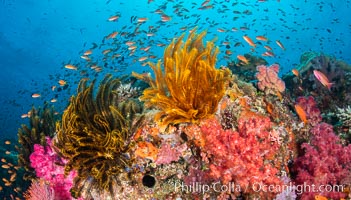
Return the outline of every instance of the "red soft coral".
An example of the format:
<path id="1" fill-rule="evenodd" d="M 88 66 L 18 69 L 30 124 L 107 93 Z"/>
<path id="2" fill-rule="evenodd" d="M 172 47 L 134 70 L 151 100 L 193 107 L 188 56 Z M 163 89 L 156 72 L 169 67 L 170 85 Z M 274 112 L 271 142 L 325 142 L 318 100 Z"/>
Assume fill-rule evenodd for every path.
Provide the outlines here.
<path id="1" fill-rule="evenodd" d="M 278 148 L 278 144 L 272 143 L 269 139 L 269 132 L 271 128 L 270 118 L 258 116 L 252 116 L 249 118 L 241 118 L 239 121 L 238 132 L 222 129 L 220 123 L 215 119 L 207 120 L 200 126 L 206 142 L 204 148 L 204 150 L 211 161 L 210 167 L 210 175 L 215 178 L 220 180 L 225 184 L 229 182 L 233 182 L 241 188 L 243 193 L 263 196 L 267 197 L 271 197 L 276 193 L 272 192 L 255 191 L 254 187 L 260 184 L 277 186 L 281 184 L 280 179 L 276 176 L 278 171 L 269 160 L 273 158 Z"/>
<path id="2" fill-rule="evenodd" d="M 308 122 L 310 125 L 314 126 L 321 122 L 322 120 L 321 112 L 320 111 L 317 106 L 317 104 L 312 96 L 304 97 L 301 96 L 296 99 L 296 103 L 300 105 L 303 109 L 305 111 Z"/>
<path id="3" fill-rule="evenodd" d="M 343 180 L 351 175 L 351 145 L 345 146 L 341 146 L 339 137 L 334 134 L 332 125 L 324 123 L 320 123 L 311 130 L 312 135 L 311 144 L 305 143 L 301 146 L 305 151 L 304 155 L 296 159 L 294 166 L 294 168 L 297 174 L 295 181 L 297 185 L 304 185 L 315 186 L 316 190 L 315 192 L 310 191 L 306 191 L 301 195 L 301 199 L 312 199 L 317 194 L 321 194 L 324 196 L 334 199 L 344 198 L 345 194 L 339 191 L 328 192 L 318 187 L 341 185 Z"/>

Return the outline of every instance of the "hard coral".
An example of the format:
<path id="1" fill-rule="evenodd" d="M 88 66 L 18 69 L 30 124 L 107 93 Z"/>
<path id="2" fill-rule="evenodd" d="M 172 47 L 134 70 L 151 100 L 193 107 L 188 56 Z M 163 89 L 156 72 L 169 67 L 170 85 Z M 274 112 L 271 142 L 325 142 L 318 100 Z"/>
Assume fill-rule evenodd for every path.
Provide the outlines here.
<path id="1" fill-rule="evenodd" d="M 285 85 L 284 81 L 281 80 L 278 75 L 279 70 L 279 66 L 278 64 L 274 64 L 268 67 L 264 65 L 261 65 L 257 66 L 258 73 L 257 71 L 256 76 L 258 80 L 258 88 L 262 91 L 263 91 L 267 94 L 271 94 L 275 95 L 279 92 L 280 93 L 284 91 L 285 89 Z"/>
<path id="2" fill-rule="evenodd" d="M 119 95 L 115 91 L 120 85 L 120 80 L 112 78 L 112 75 L 107 75 L 100 85 L 95 98 L 93 94 L 94 82 L 87 86 L 87 80 L 83 79 L 79 84 L 77 97 L 72 97 L 70 104 L 63 114 L 62 120 L 62 124 L 57 124 L 57 136 L 55 142 L 59 154 L 69 160 L 65 168 L 66 174 L 73 169 L 77 170 L 78 176 L 74 181 L 74 186 L 72 190 L 73 197 L 77 197 L 83 194 L 90 199 L 89 192 L 97 190 L 104 194 L 109 192 L 111 196 L 114 196 L 113 184 L 120 184 L 117 177 L 125 172 L 125 168 L 130 167 L 132 163 L 132 159 L 129 154 L 130 144 L 130 138 L 137 127 L 140 120 L 135 114 L 133 109 L 123 109 L 118 104 Z M 127 111 L 127 113 L 122 112 L 123 110 Z"/>
<path id="3" fill-rule="evenodd" d="M 227 130 L 223 130 L 219 122 L 215 119 L 205 120 L 201 128 L 201 130 L 205 138 L 206 143 L 203 148 L 210 160 L 210 173 L 213 178 L 219 179 L 225 184 L 232 181 L 242 189 L 246 188 L 248 190 L 240 191 L 246 195 L 259 195 L 269 197 L 275 196 L 275 192 L 269 193 L 256 193 L 255 189 L 256 183 L 260 183 L 270 185 L 280 185 L 282 181 L 276 176 L 279 171 L 271 162 L 278 149 L 278 143 L 272 143 L 269 139 L 269 132 L 271 128 L 271 124 L 269 118 L 256 115 L 246 119 L 246 117 L 239 119 L 239 123 L 238 132 Z"/>
<path id="4" fill-rule="evenodd" d="M 175 40 L 165 49 L 164 58 L 164 70 L 161 69 L 161 60 L 156 64 L 152 63 L 148 63 L 154 71 L 156 78 L 146 77 L 140 74 L 133 73 L 134 77 L 148 82 L 151 87 L 146 89 L 140 99 L 145 102 L 145 106 L 150 107 L 154 106 L 160 110 L 155 117 L 156 120 L 162 120 L 162 124 L 166 125 L 170 123 L 176 124 L 184 122 L 195 122 L 200 119 L 205 118 L 215 113 L 218 104 L 225 92 L 225 83 L 231 72 L 227 69 L 215 69 L 216 56 L 219 50 L 214 47 L 214 43 L 211 41 L 204 46 L 201 39 L 207 34 L 203 32 L 197 36 L 193 30 L 184 44 L 182 45 L 183 34 L 179 39 Z"/>
<path id="5" fill-rule="evenodd" d="M 310 144 L 306 143 L 302 144 L 302 147 L 305 151 L 304 155 L 297 158 L 294 164 L 294 168 L 297 174 L 295 181 L 297 184 L 313 186 L 316 188 L 321 188 L 326 189 L 328 185 L 332 186 L 344 184 L 343 180 L 347 179 L 351 174 L 351 145 L 345 146 L 341 146 L 339 137 L 334 134 L 332 125 L 321 123 L 311 129 L 312 137 Z M 330 191 L 322 190 L 320 191 L 306 191 L 302 194 L 301 199 L 312 199 L 317 193 L 327 197 L 334 199 L 344 198 L 346 194 L 341 191 Z"/>

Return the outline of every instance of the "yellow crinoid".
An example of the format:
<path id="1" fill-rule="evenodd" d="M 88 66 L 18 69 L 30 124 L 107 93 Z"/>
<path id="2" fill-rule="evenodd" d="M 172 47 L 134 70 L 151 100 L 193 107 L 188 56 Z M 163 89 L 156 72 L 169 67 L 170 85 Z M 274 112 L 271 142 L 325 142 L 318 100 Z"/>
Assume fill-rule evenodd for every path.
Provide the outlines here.
<path id="1" fill-rule="evenodd" d="M 231 74 L 229 69 L 216 69 L 215 65 L 217 55 L 219 51 L 218 47 L 215 47 L 213 41 L 208 41 L 205 47 L 202 41 L 203 37 L 206 35 L 206 31 L 197 35 L 193 29 L 185 42 L 183 42 L 184 34 L 179 38 L 174 40 L 165 50 L 163 63 L 164 69 L 161 68 L 161 60 L 156 64 L 150 62 L 148 63 L 154 71 L 155 79 L 152 79 L 149 74 L 147 76 L 133 72 L 133 76 L 148 83 L 150 87 L 144 90 L 143 94 L 139 99 L 145 102 L 145 107 L 156 107 L 160 111 L 155 115 L 155 120 L 160 121 L 162 125 L 167 125 L 171 123 L 176 124 L 186 122 L 196 123 L 200 119 L 206 118 L 214 114 L 217 108 L 219 102 L 225 93 L 225 85 Z"/>

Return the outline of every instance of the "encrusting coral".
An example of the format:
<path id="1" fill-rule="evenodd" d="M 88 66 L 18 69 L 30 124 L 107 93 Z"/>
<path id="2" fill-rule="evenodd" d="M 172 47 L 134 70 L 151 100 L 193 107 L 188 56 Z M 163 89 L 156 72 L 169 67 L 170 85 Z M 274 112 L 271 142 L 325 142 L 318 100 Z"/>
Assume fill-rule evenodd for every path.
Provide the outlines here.
<path id="1" fill-rule="evenodd" d="M 215 64 L 219 49 L 214 47 L 214 43 L 210 41 L 203 45 L 202 40 L 206 33 L 205 31 L 197 35 L 193 29 L 184 44 L 182 40 L 184 35 L 175 40 L 165 49 L 164 58 L 164 71 L 161 67 L 161 60 L 156 64 L 150 62 L 148 63 L 154 71 L 155 79 L 152 79 L 149 74 L 147 76 L 133 72 L 132 76 L 145 81 L 150 85 L 150 88 L 145 89 L 140 99 L 145 102 L 145 106 L 150 108 L 154 106 L 160 110 L 155 117 L 156 121 L 161 120 L 161 125 L 168 125 L 169 123 L 178 124 L 184 122 L 196 122 L 200 119 L 206 118 L 215 113 L 218 104 L 225 92 L 225 84 L 229 77 L 231 72 L 227 69 L 216 69 Z"/>
<path id="2" fill-rule="evenodd" d="M 72 196 L 76 198 L 80 196 L 86 198 L 90 198 L 91 192 L 98 191 L 105 194 L 108 193 L 111 198 L 117 192 L 113 189 L 115 184 L 120 184 L 121 176 L 128 177 L 125 169 L 131 166 L 133 159 L 129 153 L 131 145 L 130 138 L 141 121 L 142 115 L 137 116 L 135 112 L 139 112 L 136 106 L 130 106 L 130 104 L 138 104 L 135 102 L 123 104 L 129 106 L 129 109 L 124 109 L 118 103 L 119 96 L 116 90 L 120 85 L 119 79 L 113 79 L 111 75 L 107 75 L 101 83 L 94 99 L 94 81 L 88 86 L 85 78 L 79 84 L 77 97 L 72 97 L 70 104 L 62 116 L 62 124 L 57 123 L 57 136 L 53 140 L 59 154 L 68 161 L 65 167 L 65 173 L 67 174 L 72 170 L 76 170 L 78 175 L 74 180 L 74 184 L 71 190 Z M 124 111 L 129 113 L 121 112 Z"/>

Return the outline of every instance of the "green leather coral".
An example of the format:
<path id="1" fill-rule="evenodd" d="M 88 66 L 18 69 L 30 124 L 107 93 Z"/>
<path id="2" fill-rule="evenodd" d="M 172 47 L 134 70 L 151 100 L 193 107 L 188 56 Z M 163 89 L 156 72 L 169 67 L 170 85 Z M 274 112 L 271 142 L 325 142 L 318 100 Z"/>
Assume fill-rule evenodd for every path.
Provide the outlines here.
<path id="1" fill-rule="evenodd" d="M 202 40 L 206 33 L 205 31 L 197 35 L 193 29 L 188 38 L 183 45 L 183 40 L 184 34 L 179 38 L 174 40 L 165 50 L 163 63 L 164 69 L 161 68 L 161 60 L 156 64 L 150 62 L 148 63 L 154 71 L 155 79 L 153 79 L 149 76 L 133 73 L 132 75 L 139 79 L 146 81 L 151 86 L 145 89 L 140 99 L 145 102 L 145 107 L 156 107 L 160 111 L 155 115 L 155 120 L 160 120 L 162 125 L 166 125 L 170 123 L 176 124 L 184 122 L 196 122 L 200 119 L 206 118 L 214 114 L 217 108 L 218 104 L 225 92 L 225 84 L 229 77 L 231 72 L 227 69 L 215 69 L 216 58 L 219 51 L 214 45 L 213 41 L 208 41 L 204 47 Z"/>
<path id="2" fill-rule="evenodd" d="M 63 114 L 62 119 L 62 124 L 57 123 L 57 135 L 54 142 L 59 154 L 69 160 L 65 167 L 65 174 L 73 169 L 77 171 L 78 175 L 71 190 L 72 195 L 76 198 L 94 189 L 103 193 L 109 192 L 112 197 L 114 196 L 114 184 L 119 184 L 120 175 L 124 173 L 127 167 L 131 167 L 133 160 L 129 155 L 130 143 L 130 137 L 142 119 L 134 114 L 142 111 L 137 109 L 136 103 L 131 101 L 122 105 L 118 104 L 118 94 L 116 91 L 120 84 L 119 79 L 113 79 L 111 75 L 107 75 L 101 83 L 97 92 L 96 97 L 94 97 L 94 80 L 89 86 L 86 79 L 81 81 L 78 87 L 78 93 L 77 97 L 72 97 L 70 104 Z M 86 199 L 87 196 L 83 195 Z"/>

